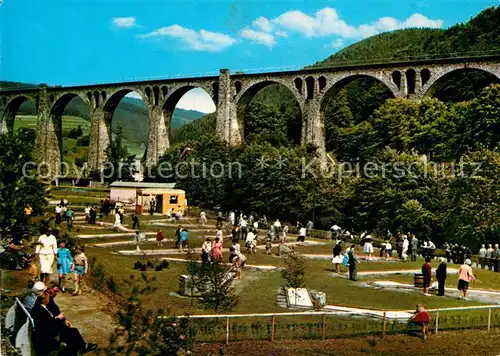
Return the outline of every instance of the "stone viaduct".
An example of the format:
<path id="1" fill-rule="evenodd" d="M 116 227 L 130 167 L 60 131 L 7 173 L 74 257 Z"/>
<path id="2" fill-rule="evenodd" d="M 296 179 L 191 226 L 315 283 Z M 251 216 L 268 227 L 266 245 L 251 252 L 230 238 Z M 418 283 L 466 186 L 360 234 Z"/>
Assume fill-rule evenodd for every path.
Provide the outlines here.
<path id="1" fill-rule="evenodd" d="M 217 109 L 216 131 L 219 138 L 231 145 L 238 145 L 244 142 L 244 115 L 246 106 L 258 91 L 268 85 L 278 83 L 287 88 L 297 100 L 302 113 L 301 143 L 316 146 L 319 153 L 324 153 L 325 146 L 323 110 L 325 100 L 350 82 L 361 77 L 375 78 L 386 86 L 395 98 L 406 98 L 417 100 L 433 95 L 440 83 L 458 72 L 477 70 L 487 72 L 500 79 L 500 55 L 472 58 L 454 58 L 378 64 L 353 65 L 299 70 L 295 71 L 253 74 L 230 74 L 229 70 L 222 69 L 219 76 L 118 83 L 67 87 L 53 87 L 41 86 L 31 89 L 0 91 L 0 134 L 12 131 L 16 113 L 25 99 L 36 103 L 38 118 L 35 153 L 38 161 L 47 163 L 54 176 L 60 174 L 62 114 L 69 101 L 78 96 L 89 106 L 91 128 L 88 167 L 92 170 L 99 169 L 106 160 L 106 151 L 111 139 L 111 120 L 115 109 L 122 98 L 133 90 L 141 96 L 149 113 L 149 135 L 147 153 L 147 164 L 154 164 L 169 146 L 168 134 L 173 110 L 182 96 L 193 88 L 202 88 L 212 97 Z"/>

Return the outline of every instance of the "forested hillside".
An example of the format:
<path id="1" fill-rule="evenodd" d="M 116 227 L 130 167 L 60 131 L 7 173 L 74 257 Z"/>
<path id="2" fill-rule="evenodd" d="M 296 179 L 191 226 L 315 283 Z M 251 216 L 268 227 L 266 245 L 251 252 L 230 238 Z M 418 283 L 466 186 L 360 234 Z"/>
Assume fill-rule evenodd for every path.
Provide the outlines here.
<path id="1" fill-rule="evenodd" d="M 363 78 L 350 82 L 341 90 L 331 95 L 324 107 L 325 131 L 327 149 L 337 165 L 330 165 L 326 175 L 317 161 L 314 148 L 297 146 L 300 136 L 300 111 L 291 94 L 280 85 L 271 85 L 261 90 L 250 103 L 244 114 L 246 145 L 239 147 L 229 147 L 216 139 L 214 117 L 201 119 L 188 128 L 197 134 L 184 132 L 161 160 L 174 165 L 179 162 L 179 150 L 187 146 L 194 148 L 188 158 L 207 164 L 222 162 L 226 168 L 232 161 L 242 164 L 241 176 L 227 173 L 221 177 L 179 178 L 175 181 L 188 191 L 192 200 L 204 204 L 220 205 L 227 209 L 240 209 L 292 222 L 313 219 L 317 227 L 326 228 L 335 223 L 354 232 L 368 231 L 383 234 L 389 229 L 415 232 L 419 238 L 430 238 L 439 244 L 445 241 L 464 243 L 475 249 L 481 243 L 500 241 L 500 151 L 500 85 L 494 84 L 498 79 L 473 72 L 463 73 L 443 84 L 434 97 L 417 102 L 406 99 L 391 99 L 387 88 L 373 79 Z M 373 58 L 408 59 L 412 54 L 452 56 L 458 51 L 497 51 L 500 37 L 499 7 L 484 11 L 466 24 L 454 26 L 447 30 L 402 30 L 369 38 L 351 46 L 322 63 L 338 63 L 347 58 L 351 61 Z M 365 166 L 378 167 L 373 174 L 365 174 Z M 255 166 L 263 157 L 266 163 L 262 166 Z M 304 164 L 312 162 L 308 169 L 304 174 Z M 279 168 L 278 161 L 284 161 L 284 167 Z"/>
<path id="2" fill-rule="evenodd" d="M 380 34 L 363 40 L 343 49 L 322 61 L 318 62 L 313 66 L 331 65 L 361 62 L 382 62 L 394 60 L 404 60 L 443 57 L 472 56 L 477 55 L 500 54 L 500 7 L 492 7 L 483 11 L 466 23 L 455 25 L 445 30 L 435 29 L 406 29 Z"/>

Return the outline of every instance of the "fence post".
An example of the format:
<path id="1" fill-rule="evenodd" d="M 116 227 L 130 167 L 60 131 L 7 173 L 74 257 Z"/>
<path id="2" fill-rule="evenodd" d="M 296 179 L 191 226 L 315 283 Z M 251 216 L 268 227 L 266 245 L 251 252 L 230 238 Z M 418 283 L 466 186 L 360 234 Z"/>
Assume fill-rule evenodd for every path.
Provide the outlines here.
<path id="1" fill-rule="evenodd" d="M 275 337 L 275 315 L 272 316 L 272 320 L 271 337 L 271 342 L 273 342 Z"/>
<path id="2" fill-rule="evenodd" d="M 438 310 L 436 315 L 435 328 L 435 334 L 438 334 L 439 320 L 439 310 Z"/>
<path id="3" fill-rule="evenodd" d="M 383 317 L 383 325 L 382 336 L 384 339 L 386 332 L 386 324 L 387 320 L 386 316 L 386 312 L 384 310 Z"/>
<path id="4" fill-rule="evenodd" d="M 491 313 L 492 309 L 490 308 L 488 308 L 488 325 L 487 329 L 489 333 L 490 332 L 491 324 Z"/>
<path id="5" fill-rule="evenodd" d="M 230 343 L 229 342 L 230 325 L 229 317 L 226 317 L 226 344 Z"/>
<path id="6" fill-rule="evenodd" d="M 322 340 L 325 340 L 326 334 L 326 314 L 323 314 L 322 317 Z"/>

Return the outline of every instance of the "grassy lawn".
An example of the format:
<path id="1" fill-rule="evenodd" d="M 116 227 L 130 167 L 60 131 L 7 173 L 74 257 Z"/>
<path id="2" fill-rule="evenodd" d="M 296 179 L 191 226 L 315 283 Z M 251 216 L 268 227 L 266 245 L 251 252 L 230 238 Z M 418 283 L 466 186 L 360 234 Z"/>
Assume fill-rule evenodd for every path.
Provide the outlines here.
<path id="1" fill-rule="evenodd" d="M 63 160 L 71 164 L 78 157 L 87 157 L 88 151 L 88 147 L 76 147 L 76 140 L 65 137 L 63 139 Z M 72 129 L 81 126 L 83 131 L 83 135 L 89 135 L 91 127 L 90 121 L 80 117 L 67 115 L 62 115 L 62 128 L 63 132 L 68 132 Z M 37 115 L 16 115 L 14 122 L 14 130 L 18 130 L 20 128 L 24 128 L 37 129 Z M 142 148 L 140 143 L 124 138 L 124 143 L 130 154 L 135 154 L 140 158 L 144 153 L 144 149 Z"/>
<path id="2" fill-rule="evenodd" d="M 327 293 L 327 304 L 382 310 L 412 310 L 416 304 L 424 302 L 428 309 L 475 305 L 482 304 L 476 301 L 462 301 L 451 298 L 422 297 L 421 292 L 416 290 L 393 290 L 369 287 L 369 283 L 376 280 L 390 280 L 408 283 L 413 283 L 413 275 L 373 276 L 360 276 L 359 281 L 353 282 L 345 278 L 336 276 L 333 272 L 334 267 L 329 259 L 306 259 L 306 287 Z M 234 313 L 254 313 L 287 312 L 277 306 L 276 297 L 283 283 L 279 270 L 271 271 L 253 271 L 248 269 L 243 272 L 242 280 L 234 282 L 240 300 L 238 306 L 234 309 Z M 147 308 L 169 310 L 171 314 L 181 314 L 187 312 L 196 314 L 205 313 L 193 299 L 180 297 L 175 294 L 179 287 L 179 276 L 186 273 L 186 264 L 181 262 L 171 262 L 169 269 L 159 272 L 147 270 L 146 274 L 156 278 L 155 287 L 159 288 L 152 294 L 144 297 L 144 303 Z M 121 292 L 126 295 L 126 287 L 123 281 L 131 275 L 139 277 L 141 272 L 133 270 L 133 265 L 137 260 L 157 262 L 158 256 L 123 256 L 113 252 L 120 250 L 135 250 L 135 245 L 117 245 L 106 248 L 92 247 L 93 243 L 108 242 L 133 241 L 133 236 L 117 236 L 119 237 L 84 239 L 80 240 L 87 246 L 86 253 L 89 257 L 96 257 L 103 266 L 106 274 L 119 284 Z M 420 270 L 424 260 L 420 259 L 416 262 L 382 261 L 362 261 L 359 266 L 359 271 L 414 269 Z M 270 265 L 282 267 L 285 261 L 277 255 L 277 247 L 270 256 L 266 254 L 264 249 L 258 249 L 256 254 L 247 255 L 247 265 Z M 484 270 L 473 269 L 479 279 L 470 287 L 487 289 L 491 288 L 500 290 L 500 274 Z M 215 228 L 210 228 L 206 231 L 195 231 L 201 228 L 190 228 L 189 245 L 194 248 L 201 247 L 205 236 L 215 237 Z M 333 241 L 318 240 L 327 244 L 318 246 L 297 246 L 296 250 L 302 253 L 331 255 Z M 117 233 L 109 227 L 101 227 L 81 225 L 74 229 L 74 234 L 90 234 Z M 160 227 L 167 239 L 173 239 L 176 226 Z M 154 241 L 140 244 L 143 250 L 159 249 Z M 157 227 L 145 224 L 143 219 L 143 231 L 155 232 Z M 448 286 L 454 288 L 457 280 L 455 276 L 449 276 Z M 166 241 L 162 249 L 174 248 L 174 241 Z M 226 238 L 223 243 L 226 248 L 231 246 L 230 238 Z M 186 258 L 181 254 L 164 255 L 175 258 Z M 164 219 L 158 216 L 147 217 L 151 220 Z M 131 225 L 131 219 L 127 216 L 124 223 Z M 110 215 L 105 221 L 111 222 L 115 219 Z M 244 243 L 240 242 L 241 249 L 245 252 Z M 437 267 L 437 261 L 432 261 L 433 267 Z M 224 261 L 229 255 L 224 252 Z M 345 266 L 341 269 L 345 276 Z M 457 268 L 456 264 L 448 267 Z M 263 240 L 258 245 L 264 245 Z"/>
<path id="3" fill-rule="evenodd" d="M 361 277 L 359 282 L 352 282 L 347 279 L 333 276 L 331 263 L 327 260 L 307 260 L 306 284 L 309 288 L 326 292 L 328 304 L 383 310 L 412 310 L 416 304 L 424 302 L 427 308 L 435 308 L 456 307 L 482 304 L 475 301 L 461 301 L 450 298 L 430 298 L 423 300 L 420 291 L 395 291 L 368 287 L 365 283 L 375 279 L 379 280 L 383 279 L 413 281 L 413 276 L 396 276 L 388 278 Z M 240 297 L 240 302 L 234 311 L 235 313 L 251 311 L 255 313 L 280 312 L 287 311 L 276 306 L 276 296 L 283 282 L 279 271 L 255 271 L 245 270 L 241 281 L 236 281 L 236 288 Z M 170 309 L 172 313 L 188 312 L 193 313 L 203 312 L 195 305 L 191 305 L 191 300 L 168 295 L 178 290 L 178 276 L 186 272 L 186 263 L 172 262 L 168 270 L 161 272 L 150 271 L 146 273 L 157 278 L 158 291 L 152 295 L 145 298 L 146 305 L 150 308 Z M 156 257 L 124 256 L 112 254 L 113 250 L 125 249 L 130 250 L 136 249 L 133 245 L 123 245 L 110 248 L 87 248 L 87 255 L 97 257 L 103 264 L 107 273 L 117 281 L 123 280 L 132 274 L 140 275 L 140 272 L 132 271 L 133 263 L 138 260 L 145 261 L 149 260 L 154 261 Z M 283 266 L 283 261 L 280 257 L 273 255 L 267 255 L 260 249 L 256 255 L 247 255 L 247 263 L 251 265 L 268 265 Z M 402 265 L 408 268 L 404 263 L 392 263 L 366 263 L 361 269 L 368 265 L 378 270 L 391 269 L 396 265 Z M 484 274 L 483 279 L 494 283 L 500 276 L 491 272 Z M 146 246 L 157 248 L 153 242 Z M 182 258 L 182 255 L 170 255 L 175 258 Z M 169 242 L 167 247 L 173 247 L 173 242 Z M 146 244 L 140 244 L 144 250 Z M 420 265 L 421 261 L 414 264 Z"/>
<path id="4" fill-rule="evenodd" d="M 74 128 L 81 126 L 83 131 L 84 136 L 90 132 L 90 121 L 84 119 L 80 117 L 66 115 L 62 115 L 62 127 L 63 131 L 69 131 Z M 37 125 L 37 119 L 38 119 L 36 115 L 16 115 L 14 123 L 14 131 L 22 127 L 36 129 Z"/>

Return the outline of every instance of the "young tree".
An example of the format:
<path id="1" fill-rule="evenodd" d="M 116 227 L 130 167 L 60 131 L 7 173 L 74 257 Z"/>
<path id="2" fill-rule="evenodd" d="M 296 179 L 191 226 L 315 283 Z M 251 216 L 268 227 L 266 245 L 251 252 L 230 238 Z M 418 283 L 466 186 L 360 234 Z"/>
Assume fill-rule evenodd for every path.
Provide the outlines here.
<path id="1" fill-rule="evenodd" d="M 205 265 L 197 265 L 197 271 L 189 271 L 195 276 L 194 281 L 196 288 L 202 293 L 199 301 L 204 309 L 212 310 L 217 314 L 230 311 L 237 305 L 239 298 L 236 294 L 233 284 L 234 275 L 230 272 L 230 266 L 225 265 L 222 261 L 217 260 Z M 191 264 L 191 269 L 194 267 Z"/>
<path id="2" fill-rule="evenodd" d="M 305 277 L 306 267 L 304 258 L 296 251 L 291 250 L 293 251 L 288 254 L 284 260 L 284 267 L 281 272 L 282 277 L 286 283 L 285 288 L 301 288 L 305 287 Z"/>
<path id="3" fill-rule="evenodd" d="M 121 180 L 133 180 L 133 174 L 135 173 L 133 166 L 135 159 L 135 155 L 130 155 L 124 142 L 122 126 L 118 124 L 115 138 L 111 142 L 106 151 L 108 159 L 108 162 L 103 173 L 105 177 L 113 181 L 118 179 Z"/>

